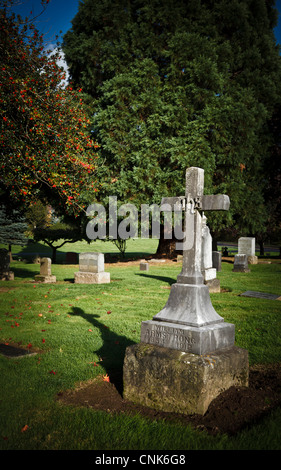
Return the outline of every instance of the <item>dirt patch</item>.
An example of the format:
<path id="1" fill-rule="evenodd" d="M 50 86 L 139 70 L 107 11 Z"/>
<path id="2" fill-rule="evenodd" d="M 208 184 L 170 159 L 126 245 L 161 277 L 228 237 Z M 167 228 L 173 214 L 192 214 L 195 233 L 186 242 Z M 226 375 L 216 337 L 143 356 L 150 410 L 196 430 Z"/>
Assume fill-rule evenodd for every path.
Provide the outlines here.
<path id="1" fill-rule="evenodd" d="M 158 411 L 131 403 L 123 399 L 120 391 L 121 385 L 121 377 L 116 377 L 110 382 L 105 382 L 101 376 L 92 381 L 79 385 L 76 389 L 59 393 L 57 398 L 62 403 L 67 405 L 84 406 L 90 407 L 96 410 L 102 410 L 112 413 L 138 414 L 152 420 L 163 420 L 184 425 L 190 425 L 199 430 L 205 430 L 211 434 L 224 433 L 233 435 L 247 426 L 253 425 L 277 406 L 281 404 L 281 364 L 258 366 L 250 368 L 249 381 L 249 387 L 232 387 L 213 400 L 204 416 L 198 415 L 186 415 Z"/>

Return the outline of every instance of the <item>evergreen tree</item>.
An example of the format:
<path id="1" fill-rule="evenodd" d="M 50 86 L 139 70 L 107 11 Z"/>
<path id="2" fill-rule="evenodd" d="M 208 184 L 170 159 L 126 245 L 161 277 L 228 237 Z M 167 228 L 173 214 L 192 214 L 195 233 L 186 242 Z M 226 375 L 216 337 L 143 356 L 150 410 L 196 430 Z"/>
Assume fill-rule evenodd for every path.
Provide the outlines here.
<path id="1" fill-rule="evenodd" d="M 0 207 L 0 243 L 7 245 L 9 248 L 10 260 L 12 260 L 12 245 L 18 245 L 22 246 L 27 245 L 28 239 L 25 233 L 27 229 L 27 225 L 26 221 L 24 217 L 20 211 L 10 207 L 6 206 L 6 207 L 2 204 Z"/>
<path id="2" fill-rule="evenodd" d="M 263 169 L 272 149 L 274 136 L 269 125 L 275 109 L 280 105 L 281 78 L 280 59 L 273 32 L 277 17 L 273 0 L 192 0 L 188 1 L 154 0 L 84 0 L 72 22 L 72 29 L 65 34 L 63 47 L 74 84 L 83 87 L 95 109 L 93 124 L 96 138 L 102 145 L 101 155 L 105 160 L 105 166 L 100 169 L 103 182 L 103 196 L 115 194 L 122 201 L 140 203 L 160 203 L 162 196 L 183 194 L 185 169 L 191 165 L 205 168 L 205 189 L 207 193 L 226 193 L 230 196 L 231 208 L 228 214 L 208 213 L 208 221 L 216 237 L 223 226 L 234 225 L 241 234 L 254 234 L 263 230 L 266 219 L 264 192 L 268 182 Z"/>

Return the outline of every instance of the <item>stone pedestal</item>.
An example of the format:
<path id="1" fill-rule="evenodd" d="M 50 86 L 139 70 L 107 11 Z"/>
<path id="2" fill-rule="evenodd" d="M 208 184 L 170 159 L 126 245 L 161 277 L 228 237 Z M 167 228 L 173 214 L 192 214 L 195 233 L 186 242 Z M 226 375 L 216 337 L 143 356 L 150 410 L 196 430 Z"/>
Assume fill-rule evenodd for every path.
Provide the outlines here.
<path id="1" fill-rule="evenodd" d="M 205 414 L 211 401 L 217 397 L 220 393 L 232 386 L 248 386 L 248 354 L 246 350 L 234 347 L 207 354 L 199 355 L 142 343 L 127 347 L 123 370 L 124 388 L 123 397 L 131 402 L 163 411 L 185 414 Z"/>
<path id="2" fill-rule="evenodd" d="M 258 264 L 258 258 L 255 254 L 254 256 L 248 256 L 248 264 Z"/>
<path id="3" fill-rule="evenodd" d="M 79 272 L 74 272 L 74 282 L 84 284 L 99 284 L 110 283 L 110 273 L 104 271 L 104 253 L 90 253 L 81 253 L 79 256 Z"/>
<path id="4" fill-rule="evenodd" d="M 51 259 L 45 257 L 40 259 L 40 274 L 35 276 L 35 281 L 37 282 L 50 283 L 56 283 L 56 276 L 51 275 Z"/>
<path id="5" fill-rule="evenodd" d="M 75 283 L 88 284 L 99 284 L 110 283 L 110 273 L 108 272 L 101 272 L 97 273 L 83 272 L 79 271 L 74 273 L 74 281 Z"/>

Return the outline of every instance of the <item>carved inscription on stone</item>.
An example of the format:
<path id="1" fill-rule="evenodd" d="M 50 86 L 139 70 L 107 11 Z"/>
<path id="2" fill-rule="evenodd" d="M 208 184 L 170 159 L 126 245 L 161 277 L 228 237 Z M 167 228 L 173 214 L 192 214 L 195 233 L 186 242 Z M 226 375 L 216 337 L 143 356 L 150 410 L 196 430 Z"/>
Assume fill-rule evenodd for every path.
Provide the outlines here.
<path id="1" fill-rule="evenodd" d="M 142 341 L 151 344 L 155 344 L 164 347 L 171 348 L 183 351 L 189 351 L 196 342 L 190 331 L 185 331 L 179 328 L 172 328 L 160 325 L 148 326 L 143 325 L 142 332 Z"/>

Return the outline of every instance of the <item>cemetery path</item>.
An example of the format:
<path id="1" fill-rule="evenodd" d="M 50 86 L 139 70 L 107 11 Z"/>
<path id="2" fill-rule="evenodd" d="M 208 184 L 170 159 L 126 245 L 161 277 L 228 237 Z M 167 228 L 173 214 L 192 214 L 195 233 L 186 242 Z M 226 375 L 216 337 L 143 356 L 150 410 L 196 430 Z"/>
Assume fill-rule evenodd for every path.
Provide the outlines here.
<path id="1" fill-rule="evenodd" d="M 224 392 L 211 403 L 208 410 L 204 416 L 198 415 L 186 415 L 158 411 L 142 406 L 136 405 L 123 399 L 120 390 L 122 379 L 122 373 L 110 377 L 110 382 L 104 381 L 102 375 L 94 380 L 80 385 L 73 391 L 61 392 L 57 397 L 60 402 L 66 405 L 85 406 L 98 410 L 102 410 L 113 413 L 138 414 L 148 419 L 163 420 L 183 425 L 190 425 L 198 430 L 204 430 L 211 434 L 224 433 L 230 435 L 234 435 L 241 430 L 256 423 L 276 407 L 281 405 L 281 364 L 271 364 L 269 365 L 257 365 L 250 368 L 249 387 L 232 387 Z"/>

